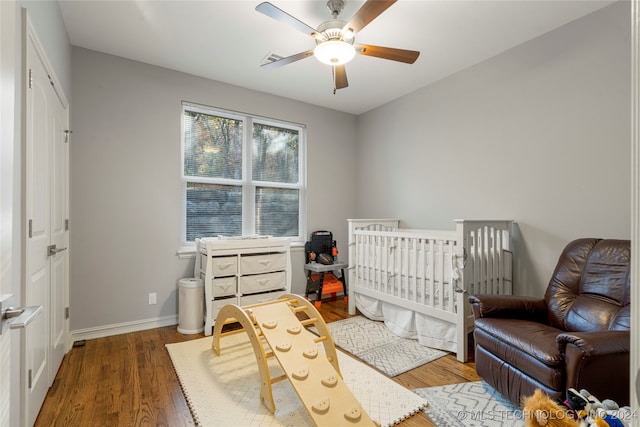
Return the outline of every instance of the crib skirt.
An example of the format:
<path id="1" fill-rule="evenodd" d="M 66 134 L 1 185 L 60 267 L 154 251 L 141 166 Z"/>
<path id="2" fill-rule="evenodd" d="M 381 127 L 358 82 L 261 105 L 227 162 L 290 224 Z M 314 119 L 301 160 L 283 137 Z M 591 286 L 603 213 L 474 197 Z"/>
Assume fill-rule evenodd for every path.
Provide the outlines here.
<path id="1" fill-rule="evenodd" d="M 452 352 L 456 352 L 456 325 L 445 321 L 386 302 L 360 294 L 355 293 L 355 302 L 357 309 L 367 318 L 378 321 L 384 321 L 385 325 L 395 334 L 404 338 L 417 339 L 421 345 Z"/>

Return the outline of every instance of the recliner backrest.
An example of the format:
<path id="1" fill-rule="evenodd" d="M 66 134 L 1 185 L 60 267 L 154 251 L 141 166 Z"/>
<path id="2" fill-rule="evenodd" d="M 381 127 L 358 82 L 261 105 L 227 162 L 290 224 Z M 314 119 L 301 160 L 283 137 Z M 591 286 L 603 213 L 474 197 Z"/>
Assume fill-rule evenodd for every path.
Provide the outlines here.
<path id="1" fill-rule="evenodd" d="M 545 294 L 545 299 L 548 309 L 548 319 L 550 324 L 563 330 L 572 331 L 630 330 L 630 240 L 621 240 L 588 238 L 575 240 L 567 245 L 560 258 Z"/>

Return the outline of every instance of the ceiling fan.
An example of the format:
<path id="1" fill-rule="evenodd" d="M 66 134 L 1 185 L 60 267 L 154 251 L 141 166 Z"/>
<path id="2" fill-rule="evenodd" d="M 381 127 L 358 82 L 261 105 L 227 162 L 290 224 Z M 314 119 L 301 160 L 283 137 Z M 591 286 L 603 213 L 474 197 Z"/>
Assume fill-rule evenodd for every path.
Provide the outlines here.
<path id="1" fill-rule="evenodd" d="M 347 22 L 337 19 L 344 6 L 344 0 L 329 0 L 326 5 L 334 18 L 321 24 L 315 29 L 268 2 L 261 3 L 254 9 L 267 16 L 291 26 L 296 29 L 309 35 L 315 39 L 315 48 L 286 57 L 270 55 L 268 61 L 260 65 L 266 69 L 276 68 L 303 59 L 312 55 L 325 64 L 332 66 L 334 85 L 333 93 L 340 89 L 348 87 L 345 64 L 354 58 L 356 54 L 375 57 L 411 64 L 415 62 L 421 52 L 416 51 L 361 44 L 355 44 L 355 35 L 398 0 L 367 0 L 351 19 Z"/>

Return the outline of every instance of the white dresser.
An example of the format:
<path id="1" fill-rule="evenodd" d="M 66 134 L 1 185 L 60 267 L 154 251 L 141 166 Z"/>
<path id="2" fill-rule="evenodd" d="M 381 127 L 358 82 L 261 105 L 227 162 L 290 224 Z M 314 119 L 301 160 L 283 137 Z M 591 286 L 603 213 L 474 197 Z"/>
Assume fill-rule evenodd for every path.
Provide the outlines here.
<path id="1" fill-rule="evenodd" d="M 204 332 L 207 336 L 212 334 L 212 328 L 220 308 L 228 304 L 235 304 L 242 306 L 274 300 L 285 293 L 291 293 L 291 273 L 290 242 L 284 238 L 227 239 L 205 238 L 196 240 L 196 249 L 195 276 L 204 279 L 205 299 L 205 323 Z"/>

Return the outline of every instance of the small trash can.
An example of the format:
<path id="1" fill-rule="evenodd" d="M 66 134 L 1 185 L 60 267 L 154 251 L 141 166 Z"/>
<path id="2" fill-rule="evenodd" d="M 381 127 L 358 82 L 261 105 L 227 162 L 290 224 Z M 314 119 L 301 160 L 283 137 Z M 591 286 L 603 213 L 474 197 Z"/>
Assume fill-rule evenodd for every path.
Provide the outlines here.
<path id="1" fill-rule="evenodd" d="M 184 334 L 195 334 L 204 331 L 204 283 L 202 279 L 190 278 L 179 279 L 178 286 L 179 290 L 178 299 L 179 323 L 177 329 L 178 332 Z"/>

